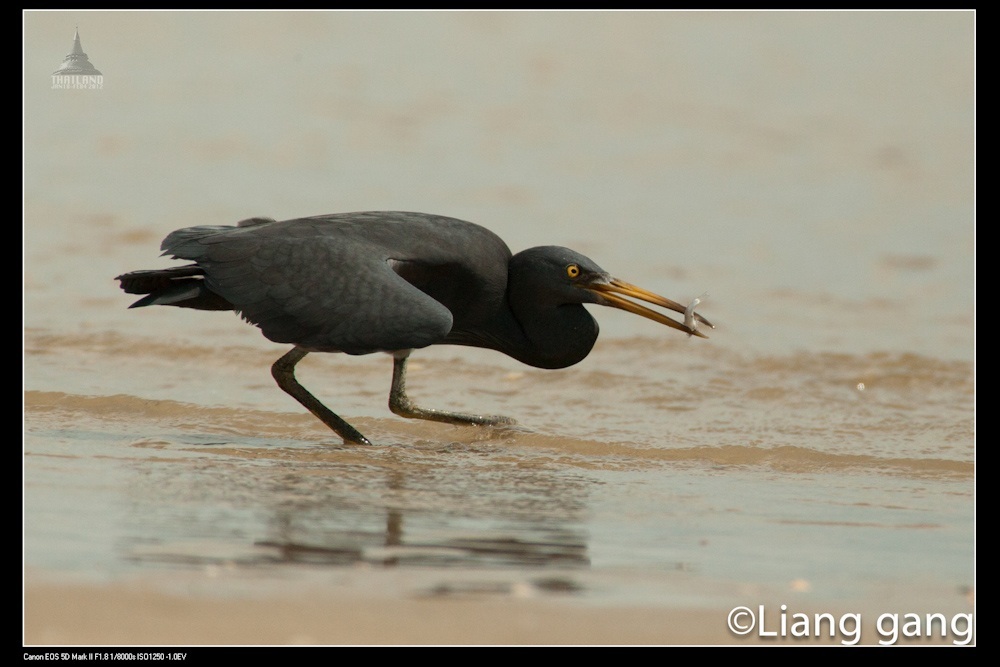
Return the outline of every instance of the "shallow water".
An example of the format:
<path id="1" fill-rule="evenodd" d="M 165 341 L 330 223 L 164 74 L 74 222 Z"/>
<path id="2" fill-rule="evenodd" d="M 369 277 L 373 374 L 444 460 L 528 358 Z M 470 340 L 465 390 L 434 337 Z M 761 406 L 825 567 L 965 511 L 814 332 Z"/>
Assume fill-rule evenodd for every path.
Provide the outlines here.
<path id="1" fill-rule="evenodd" d="M 131 581 L 171 572 L 247 571 L 262 592 L 276 581 L 339 582 L 393 596 L 515 596 L 526 590 L 578 604 L 726 608 L 780 597 L 821 608 L 971 612 L 975 585 L 975 382 L 972 13 L 345 13 L 45 13 L 25 15 L 24 562 L 35 580 Z M 514 249 L 557 242 L 587 253 L 614 274 L 682 302 L 709 291 L 698 310 L 718 325 L 709 340 L 696 340 L 615 310 L 592 309 L 603 335 L 586 361 L 563 371 L 538 371 L 491 352 L 450 347 L 417 351 L 410 364 L 409 393 L 421 406 L 515 416 L 516 428 L 472 428 L 401 420 L 386 409 L 391 358 L 312 354 L 299 365 L 301 382 L 378 444 L 349 448 L 273 384 L 268 366 L 285 351 L 231 314 L 159 308 L 131 310 L 111 278 L 124 271 L 168 265 L 156 250 L 165 233 L 189 224 L 230 224 L 249 215 L 293 216 L 363 209 L 425 210 L 474 220 L 498 232 Z M 48 75 L 69 49 L 75 24 L 106 85 L 99 91 L 50 91 Z M 401 570 L 415 578 L 401 590 L 388 572 Z"/>

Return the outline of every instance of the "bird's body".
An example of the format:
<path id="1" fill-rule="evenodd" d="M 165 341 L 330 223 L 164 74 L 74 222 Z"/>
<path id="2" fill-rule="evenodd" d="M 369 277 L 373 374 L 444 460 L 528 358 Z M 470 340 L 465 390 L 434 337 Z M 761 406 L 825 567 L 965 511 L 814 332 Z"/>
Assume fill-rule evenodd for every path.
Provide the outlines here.
<path id="1" fill-rule="evenodd" d="M 404 386 L 405 360 L 410 350 L 436 344 L 460 344 L 497 350 L 536 368 L 562 368 L 579 362 L 591 351 L 598 334 L 597 323 L 581 304 L 592 303 L 624 308 L 699 337 L 698 331 L 617 295 L 627 294 L 684 313 L 684 306 L 614 279 L 589 259 L 569 249 L 552 246 L 533 248 L 514 255 L 496 234 L 476 224 L 442 216 L 403 212 L 367 212 L 328 215 L 277 222 L 268 218 L 253 218 L 232 226 L 205 226 L 180 229 L 168 235 L 161 245 L 164 254 L 194 262 L 184 266 L 128 273 L 117 277 L 124 292 L 147 295 L 131 306 L 164 305 L 211 310 L 234 310 L 272 341 L 297 346 L 271 368 L 280 385 L 347 440 L 368 441 L 299 386 L 293 375 L 294 364 L 309 352 L 394 353 L 396 362 L 390 405 L 397 413 L 452 422 L 494 423 L 501 418 L 475 417 L 420 410 L 407 401 Z"/>

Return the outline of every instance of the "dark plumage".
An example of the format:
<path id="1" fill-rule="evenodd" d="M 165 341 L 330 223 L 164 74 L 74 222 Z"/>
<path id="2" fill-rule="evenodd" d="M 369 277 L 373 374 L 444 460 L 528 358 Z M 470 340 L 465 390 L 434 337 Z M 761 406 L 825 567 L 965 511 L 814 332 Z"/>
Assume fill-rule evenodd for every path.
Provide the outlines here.
<path id="1" fill-rule="evenodd" d="M 296 346 L 271 367 L 278 384 L 348 441 L 369 444 L 366 438 L 309 394 L 294 378 L 294 365 L 309 352 L 393 353 L 395 360 L 390 409 L 401 415 L 449 422 L 487 424 L 510 423 L 508 418 L 456 414 L 416 408 L 405 395 L 405 363 L 411 349 L 446 343 L 493 349 L 538 368 L 564 368 L 585 359 L 598 337 L 598 325 L 582 305 L 589 303 L 622 308 L 695 336 L 702 333 L 620 296 L 627 295 L 683 313 L 682 305 L 613 278 L 588 258 L 572 250 L 555 246 L 535 247 L 513 255 L 499 236 L 476 224 L 442 216 L 404 212 L 367 212 L 328 215 L 277 222 L 268 218 L 251 218 L 233 226 L 198 226 L 173 231 L 160 245 L 165 255 L 195 263 L 161 270 L 135 271 L 116 277 L 125 293 L 146 295 L 130 306 L 168 305 L 207 310 L 233 310 L 260 329 L 269 340 Z M 711 328 L 709 321 L 696 314 L 696 319 Z"/>

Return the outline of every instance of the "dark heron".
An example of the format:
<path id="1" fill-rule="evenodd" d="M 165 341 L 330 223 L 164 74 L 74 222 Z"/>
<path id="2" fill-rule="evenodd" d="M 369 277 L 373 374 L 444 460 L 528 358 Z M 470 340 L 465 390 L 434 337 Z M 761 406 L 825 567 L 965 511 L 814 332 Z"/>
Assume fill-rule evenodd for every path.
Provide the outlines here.
<path id="1" fill-rule="evenodd" d="M 235 311 L 272 341 L 295 346 L 271 366 L 277 384 L 349 443 L 371 444 L 361 433 L 326 407 L 295 380 L 294 366 L 310 352 L 341 352 L 354 355 L 388 351 L 395 359 L 388 407 L 397 415 L 460 424 L 500 425 L 514 423 L 507 417 L 463 414 L 419 408 L 405 395 L 405 365 L 412 350 L 436 344 L 457 344 L 497 350 L 533 367 L 552 369 L 568 367 L 586 358 L 598 336 L 598 325 L 582 304 L 610 306 L 632 312 L 686 333 L 704 338 L 695 321 L 713 327 L 703 316 L 687 313 L 688 326 L 624 297 L 632 297 L 682 313 L 686 310 L 678 303 L 612 277 L 590 259 L 570 249 L 555 246 L 535 247 L 513 255 L 499 236 L 474 223 L 441 216 L 406 212 L 362 212 L 320 216 L 277 222 L 269 218 L 252 218 L 231 226 L 199 226 L 175 230 L 160 244 L 164 255 L 195 262 L 184 266 L 126 273 L 116 278 L 126 293 L 146 295 L 130 306 L 167 305 L 194 309 Z"/>

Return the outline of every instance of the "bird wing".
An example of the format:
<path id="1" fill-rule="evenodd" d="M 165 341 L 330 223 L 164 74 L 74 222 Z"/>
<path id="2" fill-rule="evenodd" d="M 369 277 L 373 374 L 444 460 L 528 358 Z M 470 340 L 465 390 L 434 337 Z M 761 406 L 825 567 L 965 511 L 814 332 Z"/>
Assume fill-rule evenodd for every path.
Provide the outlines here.
<path id="1" fill-rule="evenodd" d="M 358 354 L 424 347 L 442 341 L 452 329 L 457 303 L 445 304 L 454 290 L 441 282 L 453 283 L 458 277 L 468 283 L 475 271 L 463 269 L 470 231 L 477 236 L 482 228 L 461 221 L 420 214 L 365 214 L 336 215 L 235 227 L 198 227 L 179 230 L 166 238 L 162 248 L 174 257 L 192 260 L 204 269 L 206 287 L 231 303 L 244 319 L 258 326 L 270 341 L 295 344 L 309 350 Z M 482 287 L 466 286 L 461 292 L 463 299 Z M 451 268 L 440 273 L 434 270 L 437 266 Z M 406 279 L 414 274 L 424 281 Z"/>

